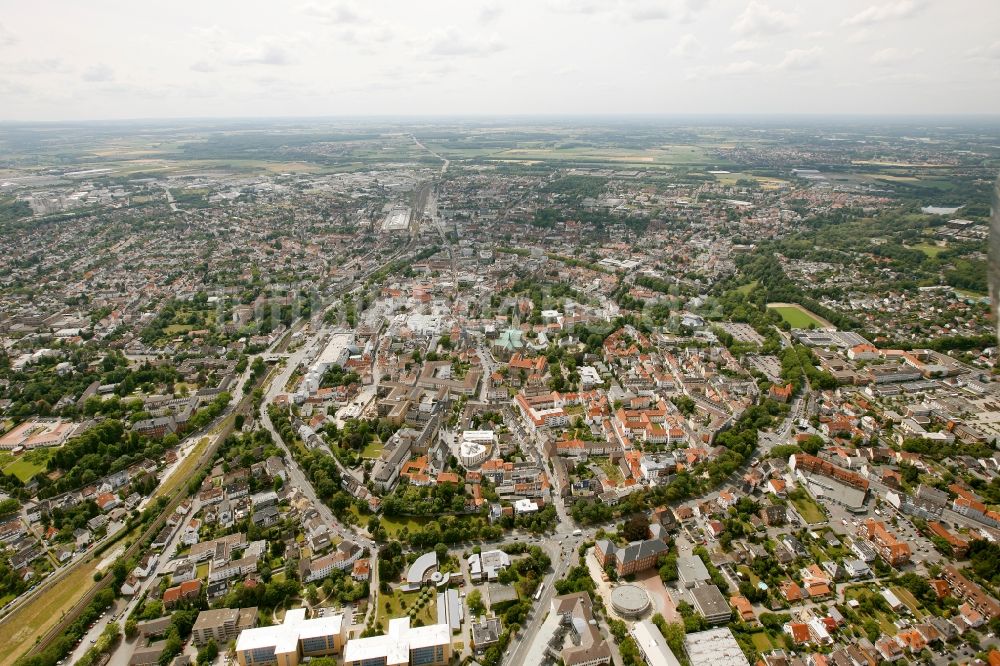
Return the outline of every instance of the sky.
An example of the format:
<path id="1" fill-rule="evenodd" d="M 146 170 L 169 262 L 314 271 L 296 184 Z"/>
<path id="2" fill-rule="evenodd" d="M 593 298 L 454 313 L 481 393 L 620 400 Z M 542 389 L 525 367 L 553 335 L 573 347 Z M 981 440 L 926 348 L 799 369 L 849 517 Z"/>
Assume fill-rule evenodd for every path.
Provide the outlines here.
<path id="1" fill-rule="evenodd" d="M 94 0 L 0 0 L 0 120 L 34 121 L 212 117 L 464 115 L 755 114 L 1000 114 L 1000 3 L 996 0 L 347 0 L 216 0 L 157 2 Z"/>

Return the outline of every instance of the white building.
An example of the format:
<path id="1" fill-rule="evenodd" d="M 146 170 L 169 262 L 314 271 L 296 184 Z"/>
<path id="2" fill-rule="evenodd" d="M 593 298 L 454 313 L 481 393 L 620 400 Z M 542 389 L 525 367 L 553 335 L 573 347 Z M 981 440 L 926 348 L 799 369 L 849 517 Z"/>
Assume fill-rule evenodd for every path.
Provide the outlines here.
<path id="1" fill-rule="evenodd" d="M 508 554 L 500 550 L 492 550 L 479 553 L 474 553 L 468 557 L 468 567 L 471 580 L 475 583 L 485 581 L 493 581 L 497 579 L 500 571 L 510 566 L 511 560 Z"/>
<path id="2" fill-rule="evenodd" d="M 307 619 L 305 607 L 287 611 L 283 624 L 242 630 L 238 638 L 235 649 L 238 661 L 243 666 L 262 663 L 298 664 L 300 656 L 309 657 L 332 655 L 340 652 L 344 646 L 348 626 L 342 613 Z"/>
<path id="3" fill-rule="evenodd" d="M 462 465 L 468 469 L 479 465 L 486 459 L 491 451 L 496 439 L 494 431 L 488 430 L 467 430 L 462 433 L 462 439 L 459 448 L 459 458 Z"/>
<path id="4" fill-rule="evenodd" d="M 366 666 L 370 664 L 384 664 L 384 666 L 400 666 L 410 664 L 420 664 L 424 666 L 439 666 L 449 662 L 451 655 L 451 632 L 448 624 L 440 624 L 411 628 L 409 617 L 390 619 L 388 631 L 385 635 L 350 640 L 346 643 L 343 656 L 345 666 Z"/>

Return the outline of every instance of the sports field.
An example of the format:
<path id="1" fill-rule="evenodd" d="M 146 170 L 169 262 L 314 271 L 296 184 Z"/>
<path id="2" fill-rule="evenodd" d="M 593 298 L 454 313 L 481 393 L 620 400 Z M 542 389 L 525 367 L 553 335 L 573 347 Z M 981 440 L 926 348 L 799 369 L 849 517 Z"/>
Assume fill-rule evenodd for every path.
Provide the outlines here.
<path id="1" fill-rule="evenodd" d="M 771 303 L 766 306 L 776 311 L 792 328 L 803 329 L 807 329 L 811 325 L 816 328 L 833 328 L 832 324 L 824 319 L 807 310 L 800 305 L 788 303 Z"/>

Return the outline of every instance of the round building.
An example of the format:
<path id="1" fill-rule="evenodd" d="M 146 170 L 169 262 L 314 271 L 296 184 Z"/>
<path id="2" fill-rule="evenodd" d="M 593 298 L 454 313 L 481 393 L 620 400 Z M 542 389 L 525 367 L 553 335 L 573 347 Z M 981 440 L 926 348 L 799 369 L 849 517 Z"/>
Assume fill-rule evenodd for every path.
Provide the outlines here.
<path id="1" fill-rule="evenodd" d="M 626 584 L 616 587 L 611 594 L 611 602 L 613 610 L 622 617 L 631 619 L 640 617 L 649 610 L 651 603 L 648 594 L 639 586 L 632 584 Z"/>

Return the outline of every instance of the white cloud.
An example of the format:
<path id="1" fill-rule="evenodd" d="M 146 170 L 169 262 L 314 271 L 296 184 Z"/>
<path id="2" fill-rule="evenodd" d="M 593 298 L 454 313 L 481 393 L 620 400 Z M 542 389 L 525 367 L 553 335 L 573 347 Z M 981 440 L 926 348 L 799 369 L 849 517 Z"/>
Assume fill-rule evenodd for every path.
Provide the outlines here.
<path id="1" fill-rule="evenodd" d="M 288 66 L 298 63 L 296 54 L 312 41 L 308 35 L 302 34 L 274 35 L 263 35 L 251 38 L 235 35 L 217 26 L 197 27 L 193 31 L 199 43 L 209 45 L 209 52 L 202 55 L 188 68 L 199 73 L 212 72 L 224 67 L 265 66 Z"/>
<path id="2" fill-rule="evenodd" d="M 387 26 L 383 25 L 369 26 L 350 27 L 337 31 L 336 35 L 338 40 L 345 43 L 365 46 L 374 43 L 384 43 L 391 40 L 395 37 L 395 32 Z"/>
<path id="3" fill-rule="evenodd" d="M 910 17 L 921 8 L 921 4 L 913 0 L 899 0 L 885 4 L 872 6 L 844 20 L 842 25 L 851 26 L 868 25 L 885 21 L 896 20 Z"/>
<path id="4" fill-rule="evenodd" d="M 209 73 L 217 71 L 217 67 L 213 64 L 205 60 L 199 60 L 191 65 L 190 68 L 193 71 L 204 73 Z"/>
<path id="5" fill-rule="evenodd" d="M 285 66 L 293 64 L 295 60 L 291 52 L 282 45 L 274 43 L 265 43 L 258 46 L 239 48 L 233 56 L 227 61 L 232 65 L 252 65 Z"/>
<path id="6" fill-rule="evenodd" d="M 728 51 L 734 53 L 744 53 L 756 50 L 762 46 L 760 42 L 753 40 L 740 40 L 735 42 L 729 46 Z"/>
<path id="7" fill-rule="evenodd" d="M 42 59 L 21 60 L 11 63 L 7 66 L 10 73 L 33 76 L 56 73 L 64 74 L 71 71 L 70 67 L 60 59 L 54 58 L 44 58 Z"/>
<path id="8" fill-rule="evenodd" d="M 669 20 L 680 23 L 689 23 L 704 9 L 710 4 L 712 0 L 619 0 L 623 11 L 629 18 L 638 21 L 648 21 Z"/>
<path id="9" fill-rule="evenodd" d="M 504 9 L 496 0 L 492 0 L 485 3 L 480 10 L 478 17 L 479 24 L 489 24 L 493 22 L 503 14 Z"/>
<path id="10" fill-rule="evenodd" d="M 429 38 L 426 44 L 426 54 L 433 57 L 476 56 L 487 56 L 503 50 L 507 47 L 494 36 L 486 38 L 476 37 L 463 32 L 454 26 L 449 26 L 441 30 L 434 32 Z"/>
<path id="11" fill-rule="evenodd" d="M 722 67 L 718 70 L 720 74 L 727 75 L 742 75 L 756 73 L 760 72 L 764 70 L 764 66 L 755 61 L 749 60 L 732 62 Z"/>
<path id="12" fill-rule="evenodd" d="M 671 11 L 664 2 L 652 2 L 644 1 L 637 3 L 633 3 L 627 10 L 628 15 L 633 19 L 637 21 L 650 21 L 665 20 L 671 18 Z"/>
<path id="13" fill-rule="evenodd" d="M 702 51 L 702 43 L 692 34 L 684 34 L 677 42 L 675 46 L 670 50 L 673 55 L 687 58 L 696 55 Z"/>
<path id="14" fill-rule="evenodd" d="M 863 27 L 857 30 L 847 37 L 847 42 L 853 44 L 858 44 L 867 42 L 871 40 L 873 36 L 872 29 L 865 27 Z"/>
<path id="15" fill-rule="evenodd" d="M 547 4 L 550 9 L 557 12 L 571 14 L 593 15 L 611 10 L 610 4 L 601 0 L 550 0 Z"/>
<path id="16" fill-rule="evenodd" d="M 693 20 L 697 14 L 710 5 L 713 0 L 677 0 L 676 4 L 676 8 L 677 17 L 680 22 L 689 22 Z"/>
<path id="17" fill-rule="evenodd" d="M 5 24 L 0 23 L 0 46 L 7 46 L 16 44 L 19 40 L 17 36 L 4 25 Z"/>
<path id="18" fill-rule="evenodd" d="M 115 80 L 115 74 L 113 69 L 109 66 L 102 63 L 89 66 L 82 74 L 82 80 L 89 82 L 109 82 Z"/>
<path id="19" fill-rule="evenodd" d="M 335 25 L 351 25 L 367 23 L 369 20 L 360 15 L 353 6 L 343 2 L 328 6 L 322 6 L 312 3 L 306 5 L 302 8 L 302 12 L 307 15 L 315 18 L 324 23 Z"/>
<path id="20" fill-rule="evenodd" d="M 870 63 L 877 66 L 893 66 L 905 63 L 911 60 L 922 51 L 919 49 L 901 49 L 893 47 L 889 47 L 880 50 L 874 53 L 869 60 Z"/>
<path id="21" fill-rule="evenodd" d="M 820 57 L 824 51 L 821 47 L 816 46 L 809 49 L 792 49 L 787 51 L 784 57 L 777 66 L 778 69 L 789 70 L 795 70 L 810 69 L 814 68 L 820 64 Z"/>
<path id="22" fill-rule="evenodd" d="M 20 82 L 0 79 L 0 95 L 8 96 L 28 94 L 31 90 L 28 86 Z"/>
<path id="23" fill-rule="evenodd" d="M 1000 39 L 987 46 L 973 48 L 966 51 L 965 54 L 967 58 L 982 59 L 1000 59 Z"/>
<path id="24" fill-rule="evenodd" d="M 774 34 L 789 31 L 797 24 L 797 18 L 793 15 L 772 7 L 764 3 L 753 0 L 748 5 L 732 26 L 734 32 L 745 35 L 761 35 Z"/>
<path id="25" fill-rule="evenodd" d="M 1000 0 L 967 0 L 950 11 L 937 0 L 852 0 L 820 6 L 798 0 L 491 0 L 414 2 L 405 0 L 293 0 L 285 5 L 259 0 L 243 2 L 236 13 L 224 3 L 179 1 L 176 11 L 199 19 L 181 32 L 150 8 L 121 13 L 99 3 L 87 4 L 88 29 L 74 32 L 73 39 L 53 40 L 45 3 L 8 2 L 0 15 L 0 80 L 31 86 L 27 95 L 0 94 L 0 119 L 33 119 L 311 114 L 349 114 L 663 113 L 873 112 L 991 113 L 1000 106 L 1000 32 Z M 973 21 L 957 10 L 964 5 L 977 6 Z M 841 95 L 834 84 L 853 85 L 850 96 Z M 72 22 L 82 9 L 74 5 L 65 16 Z M 927 97 L 928 86 L 938 86 L 944 94 Z M 120 35 L 133 35 L 123 49 Z M 661 67 L 664 56 L 676 66 Z M 684 82 L 689 71 L 699 80 Z"/>

